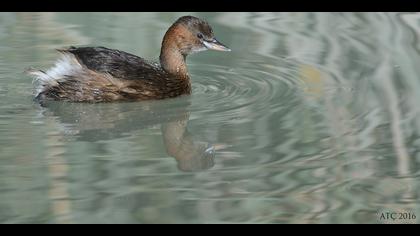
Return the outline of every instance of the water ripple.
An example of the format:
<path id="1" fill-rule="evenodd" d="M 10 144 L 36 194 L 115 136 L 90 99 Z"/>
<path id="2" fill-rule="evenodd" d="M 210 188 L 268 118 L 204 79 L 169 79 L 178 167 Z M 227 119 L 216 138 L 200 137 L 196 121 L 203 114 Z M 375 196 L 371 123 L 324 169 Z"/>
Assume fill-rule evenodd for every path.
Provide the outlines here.
<path id="1" fill-rule="evenodd" d="M 162 35 L 174 18 L 184 13 L 151 13 L 146 14 L 100 13 L 5 13 L 0 15 L 0 187 L 0 222 L 184 222 L 315 223 L 389 223 L 378 219 L 378 213 L 390 211 L 418 212 L 420 125 L 419 106 L 420 70 L 418 13 L 194 13 L 209 19 L 220 39 L 234 50 L 228 54 L 209 52 L 188 60 L 193 89 L 192 96 L 142 103 L 82 104 L 57 103 L 45 109 L 32 102 L 31 81 L 20 73 L 28 65 L 44 67 L 57 57 L 51 48 L 92 43 L 120 49 L 149 58 L 157 54 Z"/>

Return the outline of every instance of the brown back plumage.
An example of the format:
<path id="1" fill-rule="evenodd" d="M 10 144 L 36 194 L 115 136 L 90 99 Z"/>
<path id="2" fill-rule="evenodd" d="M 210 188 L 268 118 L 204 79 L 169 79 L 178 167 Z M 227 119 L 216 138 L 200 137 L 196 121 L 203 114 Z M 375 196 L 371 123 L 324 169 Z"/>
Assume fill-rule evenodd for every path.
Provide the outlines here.
<path id="1" fill-rule="evenodd" d="M 43 83 L 41 92 L 37 95 L 37 99 L 42 100 L 60 100 L 76 102 L 96 102 L 129 101 L 159 99 L 174 97 L 191 92 L 191 86 L 188 78 L 182 79 L 177 78 L 161 69 L 157 63 L 149 62 L 139 57 L 121 51 L 109 49 L 102 47 L 89 47 L 77 48 L 71 47 L 69 50 L 58 50 L 65 55 L 64 59 L 58 62 L 55 67 L 66 66 L 76 68 L 68 71 L 63 70 L 59 77 L 51 78 L 56 83 Z M 49 72 L 36 71 L 39 73 L 44 73 L 47 77 Z"/>

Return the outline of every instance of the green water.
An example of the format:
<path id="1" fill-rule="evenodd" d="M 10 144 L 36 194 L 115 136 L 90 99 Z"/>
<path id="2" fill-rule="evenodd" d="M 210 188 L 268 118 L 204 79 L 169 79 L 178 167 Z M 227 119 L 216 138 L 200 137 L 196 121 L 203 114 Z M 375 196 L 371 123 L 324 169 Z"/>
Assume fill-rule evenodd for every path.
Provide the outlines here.
<path id="1" fill-rule="evenodd" d="M 396 223 L 419 223 L 420 151 L 420 54 L 419 48 L 420 13 L 0 13 L 0 223 Z M 188 14 L 206 19 L 212 26 L 218 39 L 233 50 L 228 53 L 204 52 L 190 56 L 188 62 L 193 88 L 193 96 L 154 102 L 103 104 L 83 104 L 55 103 L 43 108 L 33 101 L 33 80 L 22 73 L 29 66 L 46 69 L 59 57 L 54 49 L 75 45 L 103 46 L 122 50 L 150 59 L 158 59 L 161 40 L 166 30 L 178 17 Z M 391 212 L 405 213 L 412 219 L 385 219 L 380 216 Z"/>

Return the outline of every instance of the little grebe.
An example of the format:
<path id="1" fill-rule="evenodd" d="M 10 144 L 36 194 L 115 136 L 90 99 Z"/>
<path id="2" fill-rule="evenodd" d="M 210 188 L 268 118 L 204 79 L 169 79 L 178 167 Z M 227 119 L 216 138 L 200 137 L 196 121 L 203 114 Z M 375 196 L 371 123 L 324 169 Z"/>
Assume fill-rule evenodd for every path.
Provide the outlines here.
<path id="1" fill-rule="evenodd" d="M 103 47 L 73 47 L 59 50 L 63 55 L 53 67 L 46 71 L 29 69 L 28 73 L 36 78 L 40 85 L 35 98 L 40 101 L 49 100 L 58 100 L 74 102 L 96 102 L 129 101 L 157 99 L 163 99 L 191 93 L 191 86 L 186 64 L 186 56 L 193 53 L 209 49 L 221 51 L 229 51 L 231 50 L 216 40 L 211 27 L 207 22 L 192 16 L 182 16 L 167 31 L 162 42 L 160 57 L 160 65 L 128 53 Z"/>

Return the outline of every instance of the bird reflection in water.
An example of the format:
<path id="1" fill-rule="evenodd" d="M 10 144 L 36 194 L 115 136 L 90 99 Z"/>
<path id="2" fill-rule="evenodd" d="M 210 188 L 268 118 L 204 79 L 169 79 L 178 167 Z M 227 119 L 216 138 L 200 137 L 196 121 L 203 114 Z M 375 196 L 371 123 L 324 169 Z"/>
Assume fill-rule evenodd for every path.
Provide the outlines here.
<path id="1" fill-rule="evenodd" d="M 182 97 L 163 101 L 147 101 L 139 103 L 125 103 L 93 104 L 50 102 L 42 104 L 44 115 L 55 117 L 59 122 L 66 134 L 70 134 L 78 140 L 92 142 L 104 140 L 111 140 L 126 136 L 136 130 L 139 130 L 156 125 L 161 125 L 162 137 L 165 148 L 168 155 L 175 158 L 179 170 L 187 172 L 208 170 L 213 167 L 216 150 L 215 146 L 207 142 L 194 140 L 193 135 L 188 131 L 187 126 L 190 114 L 189 108 L 190 104 L 190 97 Z"/>

